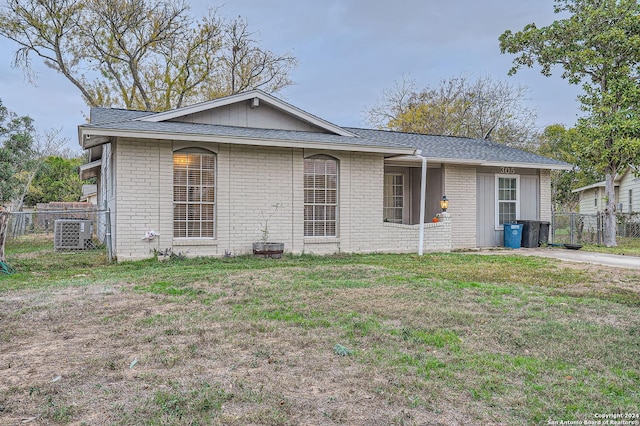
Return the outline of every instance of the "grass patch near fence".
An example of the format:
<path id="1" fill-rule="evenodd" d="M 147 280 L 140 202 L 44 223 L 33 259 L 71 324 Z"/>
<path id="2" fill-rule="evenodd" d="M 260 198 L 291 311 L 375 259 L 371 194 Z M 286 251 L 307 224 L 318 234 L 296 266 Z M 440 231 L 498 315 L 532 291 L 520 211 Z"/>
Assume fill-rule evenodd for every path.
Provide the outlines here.
<path id="1" fill-rule="evenodd" d="M 0 405 L 10 424 L 33 417 L 46 424 L 211 424 L 216 425 L 285 424 L 547 424 L 548 420 L 569 421 L 595 420 L 595 413 L 636 413 L 640 398 L 640 278 L 636 271 L 569 267 L 551 259 L 497 255 L 480 256 L 461 253 L 415 255 L 289 256 L 279 260 L 250 258 L 153 260 L 110 264 L 97 253 L 87 252 L 64 256 L 42 250 L 13 252 L 8 247 L 9 261 L 19 272 L 0 279 Z"/>
<path id="2" fill-rule="evenodd" d="M 582 250 L 594 252 L 599 252 L 603 253 L 623 255 L 640 256 L 640 238 L 617 237 L 617 247 L 608 247 L 600 245 L 591 244 L 587 244 L 583 246 Z"/>

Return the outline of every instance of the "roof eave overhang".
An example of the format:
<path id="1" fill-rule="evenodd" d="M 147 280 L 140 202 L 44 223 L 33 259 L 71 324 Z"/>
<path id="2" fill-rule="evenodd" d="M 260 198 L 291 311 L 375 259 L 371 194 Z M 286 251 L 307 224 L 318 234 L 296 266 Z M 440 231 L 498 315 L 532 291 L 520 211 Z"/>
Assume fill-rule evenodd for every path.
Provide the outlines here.
<path id="1" fill-rule="evenodd" d="M 486 161 L 482 163 L 482 166 L 502 167 L 519 168 L 529 168 L 533 169 L 556 170 L 560 170 L 569 171 L 573 169 L 573 165 L 569 164 L 559 164 L 537 163 L 531 163 L 503 161 Z"/>
<path id="2" fill-rule="evenodd" d="M 81 180 L 85 180 L 93 177 L 97 177 L 99 174 L 102 162 L 102 160 L 100 159 L 95 161 L 81 165 L 79 169 L 79 175 Z"/>
<path id="3" fill-rule="evenodd" d="M 78 126 L 78 141 L 80 146 L 85 150 L 101 146 L 111 142 L 112 140 L 112 136 L 105 133 L 101 134 L 94 131 L 95 129 L 85 126 Z M 100 153 L 101 156 L 101 150 Z"/>
<path id="4" fill-rule="evenodd" d="M 597 183 L 582 187 L 572 190 L 572 193 L 576 193 L 591 189 L 600 188 L 604 188 L 606 185 L 605 181 L 601 181 L 603 182 L 597 182 Z M 614 181 L 614 188 L 620 186 L 620 181 L 616 180 L 618 181 Z"/>
<path id="5" fill-rule="evenodd" d="M 416 149 L 407 147 L 396 147 L 369 145 L 350 144 L 274 139 L 210 135 L 183 133 L 162 133 L 114 129 L 92 128 L 85 127 L 80 132 L 81 146 L 85 149 L 109 142 L 114 138 L 130 138 L 164 140 L 231 144 L 261 146 L 318 149 L 338 151 L 366 152 L 396 155 L 413 155 Z"/>
<path id="6" fill-rule="evenodd" d="M 513 162 L 501 161 L 489 161 L 473 159 L 465 159 L 441 157 L 435 157 L 425 156 L 428 162 L 434 163 L 453 164 L 459 164 L 475 166 L 498 167 L 523 168 L 557 170 L 572 170 L 573 166 L 569 164 L 556 164 L 534 163 Z M 419 158 L 415 156 L 403 156 L 399 157 L 395 157 L 391 160 L 402 162 L 415 162 L 419 160 Z"/>

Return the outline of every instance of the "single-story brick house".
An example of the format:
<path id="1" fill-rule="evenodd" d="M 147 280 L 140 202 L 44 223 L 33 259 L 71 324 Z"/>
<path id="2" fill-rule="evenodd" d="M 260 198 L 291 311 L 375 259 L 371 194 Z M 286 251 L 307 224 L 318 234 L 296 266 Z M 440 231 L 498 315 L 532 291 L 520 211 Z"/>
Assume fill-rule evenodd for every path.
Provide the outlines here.
<path id="1" fill-rule="evenodd" d="M 79 126 L 79 144 L 89 152 L 91 162 L 81 167 L 81 177 L 98 177 L 98 203 L 111 209 L 111 244 L 119 261 L 151 257 L 154 249 L 214 256 L 252 252 L 252 243 L 259 241 L 267 218 L 270 240 L 284 243 L 286 253 L 380 252 L 418 252 L 502 245 L 502 224 L 517 219 L 551 220 L 550 169 L 570 169 L 568 164 L 483 140 L 339 127 L 261 91 L 252 91 L 161 113 L 101 108 L 92 108 L 89 123 Z M 450 202 L 447 216 L 436 224 L 431 219 L 441 212 L 440 201 L 445 193 Z M 151 230 L 157 235 L 153 239 L 145 238 Z"/>

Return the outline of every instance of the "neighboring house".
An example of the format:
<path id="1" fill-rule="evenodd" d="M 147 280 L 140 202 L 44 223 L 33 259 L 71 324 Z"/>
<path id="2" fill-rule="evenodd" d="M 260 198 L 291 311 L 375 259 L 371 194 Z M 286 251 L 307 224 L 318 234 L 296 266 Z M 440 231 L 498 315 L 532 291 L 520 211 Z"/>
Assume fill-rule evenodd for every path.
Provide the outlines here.
<path id="1" fill-rule="evenodd" d="M 90 151 L 90 162 L 81 167 L 82 178 L 98 177 L 98 205 L 106 204 L 112 212 L 111 225 L 112 248 L 119 261 L 152 257 L 154 249 L 213 256 L 251 252 L 253 242 L 259 241 L 267 219 L 270 241 L 284 242 L 287 253 L 379 252 L 417 252 L 422 241 L 425 252 L 502 245 L 503 223 L 520 219 L 551 220 L 550 169 L 570 169 L 570 165 L 488 141 L 339 127 L 261 91 L 252 91 L 161 113 L 99 108 L 92 108 L 90 123 L 79 126 L 79 144 Z M 440 201 L 444 193 L 450 201 L 448 212 L 440 223 L 430 221 L 440 211 Z M 421 212 L 427 224 L 419 225 Z"/>
<path id="2" fill-rule="evenodd" d="M 620 213 L 635 213 L 640 212 L 640 178 L 636 176 L 637 169 L 630 167 L 615 177 L 614 184 L 617 212 Z M 603 212 L 605 205 L 605 181 L 579 188 L 572 191 L 579 194 L 579 213 L 587 215 L 593 215 Z"/>
<path id="3" fill-rule="evenodd" d="M 87 202 L 97 206 L 98 195 L 97 197 L 97 185 L 86 184 L 82 186 L 82 196 L 80 199 L 81 202 Z"/>

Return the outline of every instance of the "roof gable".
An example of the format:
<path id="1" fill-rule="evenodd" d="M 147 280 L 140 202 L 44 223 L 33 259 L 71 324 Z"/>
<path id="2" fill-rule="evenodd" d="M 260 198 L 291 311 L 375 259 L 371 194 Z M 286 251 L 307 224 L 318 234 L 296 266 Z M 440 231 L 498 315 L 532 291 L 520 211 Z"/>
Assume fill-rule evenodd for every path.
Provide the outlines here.
<path id="1" fill-rule="evenodd" d="M 137 118 L 136 121 L 153 122 L 173 122 L 233 126 L 242 127 L 327 133 L 343 136 L 356 136 L 355 134 L 339 126 L 333 124 L 259 90 L 253 90 L 165 112 L 156 113 Z"/>
<path id="2" fill-rule="evenodd" d="M 619 187 L 623 181 L 627 179 L 631 179 L 633 183 L 637 181 L 636 180 L 634 173 L 636 173 L 636 166 L 630 166 L 625 169 L 620 173 L 617 174 L 614 179 L 614 187 Z M 602 181 L 572 190 L 573 193 L 576 193 L 596 188 L 605 188 L 606 184 L 606 181 Z"/>

